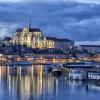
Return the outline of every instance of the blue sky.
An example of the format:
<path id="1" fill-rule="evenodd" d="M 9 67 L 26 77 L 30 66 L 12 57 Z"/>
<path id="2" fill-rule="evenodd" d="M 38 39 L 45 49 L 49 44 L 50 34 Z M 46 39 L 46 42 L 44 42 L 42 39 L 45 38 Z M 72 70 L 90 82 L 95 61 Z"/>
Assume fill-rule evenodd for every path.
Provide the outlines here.
<path id="1" fill-rule="evenodd" d="M 99 44 L 100 38 L 100 0 L 0 0 L 0 37 L 8 36 L 13 35 L 16 30 L 16 28 L 23 27 L 28 25 L 30 18 L 32 21 L 32 26 L 35 27 L 39 27 L 42 31 L 42 32 L 48 36 L 55 36 L 65 38 L 69 38 L 79 42 L 79 43 L 83 43 L 81 42 L 85 41 L 85 43 L 95 43 Z"/>

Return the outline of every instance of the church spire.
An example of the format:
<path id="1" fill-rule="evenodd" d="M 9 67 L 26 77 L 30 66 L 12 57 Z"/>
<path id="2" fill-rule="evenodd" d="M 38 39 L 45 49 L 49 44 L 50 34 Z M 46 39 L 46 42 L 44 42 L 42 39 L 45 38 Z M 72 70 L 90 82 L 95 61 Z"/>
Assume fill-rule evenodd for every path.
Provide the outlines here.
<path id="1" fill-rule="evenodd" d="M 29 21 L 29 28 L 31 28 L 31 18 Z"/>

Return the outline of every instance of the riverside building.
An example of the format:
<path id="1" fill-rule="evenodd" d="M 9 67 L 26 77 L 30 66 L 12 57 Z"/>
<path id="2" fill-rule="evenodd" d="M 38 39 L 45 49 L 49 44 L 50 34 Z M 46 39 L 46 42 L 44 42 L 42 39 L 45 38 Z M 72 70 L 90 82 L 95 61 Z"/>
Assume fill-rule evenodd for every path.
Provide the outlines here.
<path id="1" fill-rule="evenodd" d="M 74 42 L 73 40 L 65 39 L 59 39 L 55 37 L 47 37 L 43 34 L 39 28 L 36 28 L 27 27 L 23 28 L 18 28 L 15 33 L 15 34 L 12 38 L 11 43 L 14 45 L 23 45 L 21 46 L 26 45 L 26 47 L 36 48 L 43 49 L 51 48 L 60 49 L 64 50 L 72 48 L 74 46 Z"/>

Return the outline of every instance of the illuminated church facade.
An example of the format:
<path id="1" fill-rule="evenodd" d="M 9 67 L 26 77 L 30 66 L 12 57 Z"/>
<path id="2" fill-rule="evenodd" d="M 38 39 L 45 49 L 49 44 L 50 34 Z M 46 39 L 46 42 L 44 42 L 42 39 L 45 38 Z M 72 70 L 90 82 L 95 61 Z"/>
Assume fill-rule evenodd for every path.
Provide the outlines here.
<path id="1" fill-rule="evenodd" d="M 11 41 L 13 45 L 23 45 L 21 46 L 26 45 L 28 47 L 35 48 L 44 49 L 49 48 L 64 49 L 62 50 L 68 49 L 74 46 L 74 42 L 73 40 L 65 39 L 59 39 L 55 37 L 47 37 L 43 34 L 39 28 L 36 28 L 26 27 L 22 29 L 22 28 L 17 29 L 15 35 L 13 36 Z"/>

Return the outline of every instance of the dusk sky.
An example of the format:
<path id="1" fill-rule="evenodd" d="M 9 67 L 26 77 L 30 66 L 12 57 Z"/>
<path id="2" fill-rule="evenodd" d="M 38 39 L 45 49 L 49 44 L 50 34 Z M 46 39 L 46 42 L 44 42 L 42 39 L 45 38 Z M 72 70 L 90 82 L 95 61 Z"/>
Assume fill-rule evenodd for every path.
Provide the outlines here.
<path id="1" fill-rule="evenodd" d="M 79 42 L 79 41 L 81 42 L 88 43 L 86 42 L 93 43 L 93 42 L 99 44 L 100 42 L 100 0 L 0 0 L 0 37 L 8 36 L 14 34 L 17 28 L 28 26 L 29 21 L 31 18 L 32 22 L 32 27 L 39 27 L 44 34 L 48 36 L 54 36 L 59 37 L 72 39 Z"/>

